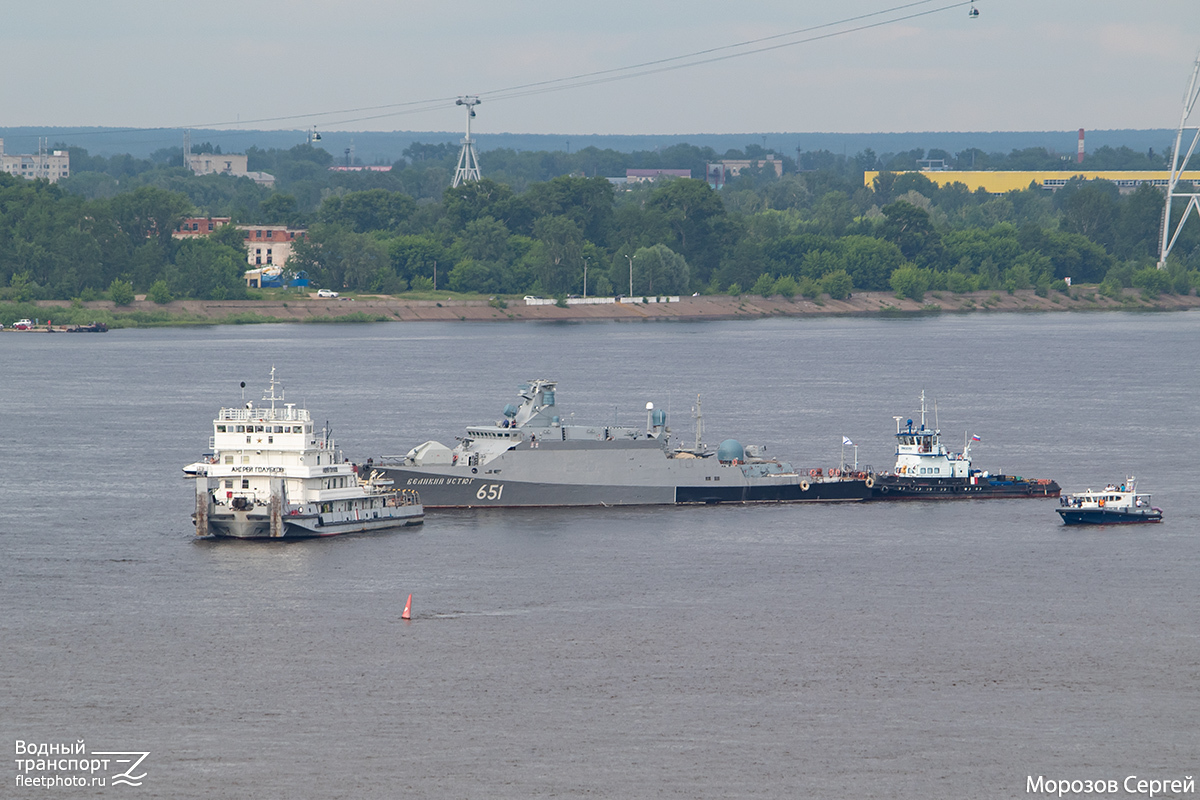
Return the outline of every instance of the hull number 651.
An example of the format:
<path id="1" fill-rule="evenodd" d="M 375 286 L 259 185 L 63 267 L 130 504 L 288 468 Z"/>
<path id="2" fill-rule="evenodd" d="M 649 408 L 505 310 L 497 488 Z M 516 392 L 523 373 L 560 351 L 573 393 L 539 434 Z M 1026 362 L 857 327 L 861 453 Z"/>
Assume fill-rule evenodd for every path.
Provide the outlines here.
<path id="1" fill-rule="evenodd" d="M 497 500 L 501 498 L 504 488 L 504 484 L 485 484 L 480 487 L 476 494 L 477 499 L 484 500 Z"/>

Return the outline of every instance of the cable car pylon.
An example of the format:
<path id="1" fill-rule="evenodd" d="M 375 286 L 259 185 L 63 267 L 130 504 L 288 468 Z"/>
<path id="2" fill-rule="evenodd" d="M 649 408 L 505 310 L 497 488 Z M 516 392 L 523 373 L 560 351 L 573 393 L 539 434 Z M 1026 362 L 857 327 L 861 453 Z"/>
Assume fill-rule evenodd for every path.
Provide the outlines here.
<path id="1" fill-rule="evenodd" d="M 1157 266 L 1161 269 L 1165 268 L 1168 256 L 1193 208 L 1200 214 L 1200 188 L 1190 183 L 1190 192 L 1179 187 L 1185 167 L 1200 143 L 1200 123 L 1189 126 L 1188 121 L 1200 95 L 1200 54 L 1198 54 L 1194 66 L 1188 89 L 1184 98 L 1184 105 L 1172 155 L 1172 162 L 1168 179 L 1164 211 L 1162 216 L 1160 254 Z M 1172 205 L 1175 198 L 1187 200 L 1186 206 L 1172 228 Z M 1185 155 L 1180 154 L 1185 133 L 1191 134 L 1192 138 Z"/>
<path id="2" fill-rule="evenodd" d="M 477 181 L 481 179 L 481 173 L 471 133 L 471 119 L 476 116 L 474 107 L 481 102 L 477 96 L 463 96 L 458 98 L 456 105 L 466 106 L 466 134 L 462 141 L 462 146 L 455 174 L 452 183 L 452 187 L 457 187 L 467 181 Z"/>

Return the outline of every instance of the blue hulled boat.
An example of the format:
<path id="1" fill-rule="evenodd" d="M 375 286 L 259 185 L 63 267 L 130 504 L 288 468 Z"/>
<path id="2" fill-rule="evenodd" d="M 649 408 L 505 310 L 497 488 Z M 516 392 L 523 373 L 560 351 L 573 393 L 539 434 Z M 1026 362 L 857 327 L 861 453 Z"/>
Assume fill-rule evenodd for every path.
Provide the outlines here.
<path id="1" fill-rule="evenodd" d="M 1057 510 L 1066 525 L 1091 524 L 1095 525 L 1149 523 L 1162 521 L 1162 510 L 1151 505 L 1151 494 L 1136 492 L 1136 478 L 1130 477 L 1125 483 L 1118 485 L 1110 484 L 1100 491 L 1087 490 L 1083 492 L 1063 495 L 1061 499 L 1061 505 Z"/>

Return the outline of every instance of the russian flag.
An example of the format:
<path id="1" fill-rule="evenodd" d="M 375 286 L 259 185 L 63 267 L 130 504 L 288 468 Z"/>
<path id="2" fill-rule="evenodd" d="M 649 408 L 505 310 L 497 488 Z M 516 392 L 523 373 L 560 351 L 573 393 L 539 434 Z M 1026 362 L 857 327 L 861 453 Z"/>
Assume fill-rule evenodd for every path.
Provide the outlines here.
<path id="1" fill-rule="evenodd" d="M 971 437 L 971 441 L 979 441 L 982 439 L 977 435 L 972 435 Z"/>

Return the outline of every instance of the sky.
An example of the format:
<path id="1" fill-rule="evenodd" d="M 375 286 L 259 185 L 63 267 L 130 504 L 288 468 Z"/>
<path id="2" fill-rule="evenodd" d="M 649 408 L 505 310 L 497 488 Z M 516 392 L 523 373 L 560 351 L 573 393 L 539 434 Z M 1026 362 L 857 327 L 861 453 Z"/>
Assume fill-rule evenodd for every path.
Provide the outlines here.
<path id="1" fill-rule="evenodd" d="M 745 0 L 736 4 L 711 0 L 582 3 L 542 0 L 459 0 L 453 3 L 371 0 L 216 0 L 183 6 L 151 0 L 58 0 L 53 4 L 9 3 L 0 23 L 0 126 L 78 126 L 362 130 L 457 130 L 466 122 L 455 96 L 478 94 L 474 133 L 639 134 L 801 132 L 1010 131 L 1177 127 L 1200 42 L 1200 2 L 1193 0 L 976 0 L 977 18 L 958 0 L 925 1 L 883 14 L 906 0 Z M 506 91 L 519 86 L 636 65 L 768 37 L 775 49 L 664 72 L 534 93 Z M 843 33 L 807 43 L 781 34 L 834 23 L 816 33 Z M 750 47 L 714 51 L 711 56 L 741 53 Z"/>

